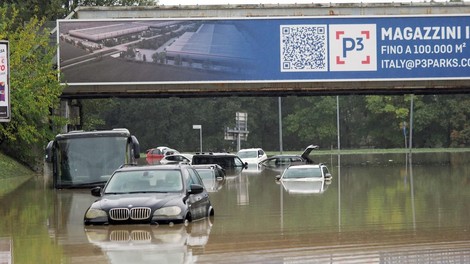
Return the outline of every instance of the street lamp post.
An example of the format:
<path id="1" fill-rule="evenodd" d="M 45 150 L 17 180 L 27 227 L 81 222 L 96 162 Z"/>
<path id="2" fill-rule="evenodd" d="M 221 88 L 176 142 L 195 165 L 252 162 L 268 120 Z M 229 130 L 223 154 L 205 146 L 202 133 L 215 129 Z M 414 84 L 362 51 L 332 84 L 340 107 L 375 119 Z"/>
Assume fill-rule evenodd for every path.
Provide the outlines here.
<path id="1" fill-rule="evenodd" d="M 193 125 L 193 129 L 198 129 L 200 132 L 200 151 L 202 154 L 202 125 Z"/>

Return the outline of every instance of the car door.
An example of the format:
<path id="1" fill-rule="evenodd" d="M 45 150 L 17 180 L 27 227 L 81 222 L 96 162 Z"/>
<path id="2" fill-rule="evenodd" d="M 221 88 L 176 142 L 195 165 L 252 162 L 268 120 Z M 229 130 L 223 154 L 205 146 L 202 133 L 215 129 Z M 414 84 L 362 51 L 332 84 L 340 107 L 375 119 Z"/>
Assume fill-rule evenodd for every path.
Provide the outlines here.
<path id="1" fill-rule="evenodd" d="M 190 205 L 190 211 L 193 219 L 199 219 L 204 217 L 208 215 L 209 201 L 209 196 L 205 188 L 204 191 L 198 194 L 193 194 L 189 195 L 188 200 L 187 200 Z M 200 185 L 204 187 L 203 181 L 202 180 L 192 167 L 187 169 L 189 175 L 188 182 L 189 183 L 188 188 L 190 188 L 191 184 L 196 184 Z"/>
<path id="2" fill-rule="evenodd" d="M 304 151 L 301 156 L 305 161 L 305 163 L 309 164 L 313 164 L 314 162 L 309 156 L 312 151 L 312 150 L 316 150 L 319 149 L 319 146 L 315 145 L 309 145 Z"/>

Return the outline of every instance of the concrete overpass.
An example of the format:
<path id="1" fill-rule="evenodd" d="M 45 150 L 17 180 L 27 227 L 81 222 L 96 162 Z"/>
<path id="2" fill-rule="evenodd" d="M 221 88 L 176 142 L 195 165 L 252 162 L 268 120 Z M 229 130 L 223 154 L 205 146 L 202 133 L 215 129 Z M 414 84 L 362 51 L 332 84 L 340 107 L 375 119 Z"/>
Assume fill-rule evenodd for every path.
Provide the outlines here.
<path id="1" fill-rule="evenodd" d="M 200 81 L 191 82 L 187 81 L 127 82 L 123 83 L 111 82 L 69 82 L 62 95 L 64 99 L 108 97 L 160 97 L 177 96 L 181 97 L 192 96 L 243 96 L 247 95 L 272 96 L 327 94 L 368 94 L 387 93 L 394 94 L 417 93 L 468 93 L 470 89 L 470 66 L 460 70 L 465 72 L 457 77 L 418 78 L 414 79 L 408 75 L 404 78 L 387 78 L 381 77 L 376 79 L 364 77 L 356 80 L 352 78 L 342 79 L 320 78 L 316 80 L 303 79 L 249 80 L 237 79 L 229 81 L 222 80 Z M 364 17 L 373 18 L 386 18 L 442 16 L 470 15 L 470 3 L 460 2 L 449 2 L 447 3 L 427 3 L 337 4 L 249 5 L 169 6 L 139 7 L 79 7 L 73 15 L 74 19 L 86 21 L 100 19 L 121 19 L 125 20 L 134 19 L 188 19 L 199 20 L 220 18 L 224 19 L 295 18 L 357 18 Z M 454 49 L 459 48 L 464 57 L 470 54 L 469 40 L 465 37 L 466 26 L 442 26 L 441 32 L 455 28 L 464 35 L 454 36 L 449 33 L 442 33 L 442 38 L 451 37 L 462 39 L 465 43 L 461 46 L 453 45 Z"/>

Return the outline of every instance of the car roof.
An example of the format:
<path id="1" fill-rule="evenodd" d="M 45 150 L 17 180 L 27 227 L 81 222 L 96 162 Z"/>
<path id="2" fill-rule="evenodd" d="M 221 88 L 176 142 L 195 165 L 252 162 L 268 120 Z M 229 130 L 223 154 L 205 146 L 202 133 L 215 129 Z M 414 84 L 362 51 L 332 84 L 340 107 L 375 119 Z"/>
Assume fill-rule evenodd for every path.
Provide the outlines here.
<path id="1" fill-rule="evenodd" d="M 268 158 L 269 159 L 279 158 L 294 157 L 301 157 L 300 155 L 290 154 L 281 154 L 279 155 L 275 155 Z"/>
<path id="2" fill-rule="evenodd" d="M 237 155 L 232 153 L 213 153 L 209 152 L 211 153 L 196 153 L 193 157 L 199 156 L 203 156 L 220 157 L 229 156 L 233 156 L 237 157 Z"/>
<path id="3" fill-rule="evenodd" d="M 178 170 L 182 168 L 183 166 L 190 167 L 190 165 L 182 163 L 180 163 L 178 164 L 153 165 L 133 166 L 129 166 L 123 167 L 117 170 L 116 171 L 116 172 L 121 171 L 134 171 L 153 170 L 163 170 L 174 169 Z"/>
<path id="4" fill-rule="evenodd" d="M 308 164 L 304 165 L 293 165 L 288 167 L 288 169 L 296 169 L 313 168 L 319 168 L 324 165 L 322 164 Z"/>
<path id="5" fill-rule="evenodd" d="M 194 154 L 182 153 L 174 153 L 176 154 L 171 154 L 164 157 L 163 158 L 175 156 L 182 156 L 188 158 L 192 157 L 193 155 Z"/>
<path id="6" fill-rule="evenodd" d="M 255 151 L 262 150 L 262 148 L 248 148 L 246 149 L 241 149 L 237 152 L 248 151 Z"/>

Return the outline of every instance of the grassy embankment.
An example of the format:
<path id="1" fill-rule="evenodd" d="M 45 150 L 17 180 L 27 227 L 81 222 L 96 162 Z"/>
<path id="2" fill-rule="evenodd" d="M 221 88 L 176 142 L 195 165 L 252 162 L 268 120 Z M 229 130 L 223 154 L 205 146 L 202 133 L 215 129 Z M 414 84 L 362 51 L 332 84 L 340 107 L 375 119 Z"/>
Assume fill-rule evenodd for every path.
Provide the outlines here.
<path id="1" fill-rule="evenodd" d="M 402 153 L 408 153 L 411 151 L 408 149 L 401 148 L 391 149 L 374 149 L 368 148 L 370 149 L 343 149 L 339 151 L 339 153 L 337 149 L 321 149 L 312 151 L 312 155 L 321 155 L 340 154 L 344 155 L 355 154 L 379 154 Z M 411 150 L 412 154 L 413 153 L 440 153 L 447 152 L 451 153 L 460 152 L 470 152 L 470 148 L 415 148 Z M 284 151 L 283 154 L 301 154 L 303 151 Z M 279 154 L 279 152 L 273 151 L 266 151 L 268 156 L 277 155 Z"/>
<path id="2" fill-rule="evenodd" d="M 36 173 L 17 161 L 7 156 L 0 152 L 0 196 L 2 196 L 11 191 L 12 191 L 36 174 Z"/>
<path id="3" fill-rule="evenodd" d="M 366 149 L 342 149 L 339 153 L 343 155 L 356 154 L 376 154 L 399 153 L 408 153 L 409 149 L 400 148 L 392 149 L 375 149 L 370 148 Z M 412 153 L 438 153 L 447 152 L 451 153 L 460 152 L 470 152 L 470 148 L 416 148 L 411 150 Z M 338 154 L 338 149 L 321 149 L 319 150 L 315 150 L 311 153 L 314 155 L 327 155 L 334 154 L 334 155 Z M 303 150 L 298 151 L 283 151 L 282 155 L 283 154 L 295 154 L 293 155 L 302 154 Z M 280 154 L 279 151 L 266 151 L 267 156 L 271 156 Z M 146 159 L 146 153 L 141 153 L 141 158 Z"/>

